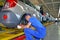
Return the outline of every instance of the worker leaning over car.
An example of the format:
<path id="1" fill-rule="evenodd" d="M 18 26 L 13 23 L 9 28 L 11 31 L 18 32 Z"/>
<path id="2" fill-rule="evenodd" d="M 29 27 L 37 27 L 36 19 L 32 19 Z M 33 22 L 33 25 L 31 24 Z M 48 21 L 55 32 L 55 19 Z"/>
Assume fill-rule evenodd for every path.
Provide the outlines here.
<path id="1" fill-rule="evenodd" d="M 23 23 L 24 27 L 21 27 L 24 28 L 24 32 L 26 36 L 26 40 L 39 40 L 42 39 L 43 40 L 43 38 L 45 38 L 46 35 L 46 29 L 42 24 L 37 18 L 31 16 L 31 14 L 27 14 L 27 13 L 22 16 L 24 16 L 24 18 L 27 21 L 28 21 L 27 24 L 25 25 Z M 33 26 L 35 28 L 35 30 L 31 29 L 30 26 Z M 35 37 L 33 38 L 33 37 Z M 34 38 L 35 38 L 35 39 Z"/>

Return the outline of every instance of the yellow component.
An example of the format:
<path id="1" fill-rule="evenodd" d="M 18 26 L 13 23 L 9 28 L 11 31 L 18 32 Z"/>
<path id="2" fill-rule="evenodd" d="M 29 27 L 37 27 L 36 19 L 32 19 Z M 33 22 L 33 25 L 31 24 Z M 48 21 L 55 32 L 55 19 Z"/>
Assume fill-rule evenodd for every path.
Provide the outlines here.
<path id="1" fill-rule="evenodd" d="M 16 37 L 23 35 L 24 33 L 23 32 L 22 33 L 19 33 L 14 35 L 14 34 L 5 34 L 5 36 L 4 35 L 0 35 L 0 36 L 3 36 L 3 38 L 1 39 L 0 40 L 10 40 Z M 8 35 L 6 36 L 6 35 Z M 4 38 L 5 37 L 5 38 Z"/>
<path id="2" fill-rule="evenodd" d="M 14 30 L 10 29 L 12 30 L 8 29 L 10 30 L 5 30 L 5 32 L 0 33 L 0 40 L 9 40 L 22 35 L 25 33 L 22 31 L 17 30 L 17 32 L 14 28 Z"/>
<path id="3" fill-rule="evenodd" d="M 0 6 L 3 6 L 4 4 L 3 0 L 2 3 L 0 0 Z"/>
<path id="4" fill-rule="evenodd" d="M 55 22 L 48 22 L 43 24 L 45 26 L 47 26 L 54 23 Z"/>
<path id="5" fill-rule="evenodd" d="M 16 29 L 11 28 L 13 29 L 4 28 L 6 27 L 4 25 L 0 23 L 0 26 L 2 26 L 2 31 L 0 31 L 0 40 L 9 40 L 22 35 L 24 34 L 23 29 L 19 29 L 19 30 L 15 28 Z"/>
<path id="6" fill-rule="evenodd" d="M 1 22 L 0 25 L 2 27 L 7 27 L 5 26 L 4 26 Z"/>

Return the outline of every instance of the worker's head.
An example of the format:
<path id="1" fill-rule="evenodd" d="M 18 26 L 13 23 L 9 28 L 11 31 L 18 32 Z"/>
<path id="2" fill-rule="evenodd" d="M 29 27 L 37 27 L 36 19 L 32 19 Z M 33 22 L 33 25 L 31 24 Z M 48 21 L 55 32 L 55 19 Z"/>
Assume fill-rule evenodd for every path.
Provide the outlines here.
<path id="1" fill-rule="evenodd" d="M 28 22 L 31 16 L 31 14 L 27 13 L 25 13 L 22 17 L 22 18 L 27 20 Z"/>
<path id="2" fill-rule="evenodd" d="M 28 22 L 31 16 L 31 14 L 25 13 L 21 18 L 20 23 L 26 25 Z"/>
<path id="3" fill-rule="evenodd" d="M 31 16 L 31 14 L 25 14 L 25 18 L 28 22 Z"/>

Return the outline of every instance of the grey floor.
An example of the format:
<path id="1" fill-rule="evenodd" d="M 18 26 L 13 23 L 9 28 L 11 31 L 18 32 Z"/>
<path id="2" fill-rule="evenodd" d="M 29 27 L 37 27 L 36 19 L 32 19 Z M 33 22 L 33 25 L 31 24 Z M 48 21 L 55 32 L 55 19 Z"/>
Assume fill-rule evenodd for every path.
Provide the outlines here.
<path id="1" fill-rule="evenodd" d="M 60 40 L 60 23 L 57 23 L 47 26 L 47 35 L 45 39 L 46 40 Z"/>

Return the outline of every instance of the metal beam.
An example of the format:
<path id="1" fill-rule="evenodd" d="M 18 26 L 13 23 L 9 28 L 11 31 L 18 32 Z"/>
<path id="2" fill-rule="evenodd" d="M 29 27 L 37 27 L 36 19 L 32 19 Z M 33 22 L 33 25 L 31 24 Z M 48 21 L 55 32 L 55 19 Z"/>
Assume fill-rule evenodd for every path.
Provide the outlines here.
<path id="1" fill-rule="evenodd" d="M 39 2 L 36 0 L 28 0 L 35 5 L 39 5 Z"/>
<path id="2" fill-rule="evenodd" d="M 48 7 L 46 3 L 42 0 L 37 0 L 39 1 L 43 2 L 42 3 L 47 9 L 50 14 L 51 15 L 55 17 L 52 13 L 54 12 L 51 12 L 51 11 Z"/>
<path id="3" fill-rule="evenodd" d="M 53 0 L 50 1 L 52 1 L 53 10 L 55 13 L 55 10 Z"/>
<path id="4" fill-rule="evenodd" d="M 56 13 L 52 11 L 48 8 L 47 4 L 53 4 L 53 11 L 54 9 L 54 4 L 56 4 L 60 3 L 60 2 L 51 2 L 47 3 L 49 2 L 45 3 L 44 0 L 37 0 L 38 3 L 37 4 L 33 2 L 31 1 L 33 0 L 28 0 L 31 2 L 35 5 L 40 5 L 44 5 L 48 12 L 55 17 L 58 17 L 55 15 L 51 13 Z M 40 4 L 41 1 L 43 3 L 41 4 Z M 35 1 L 36 0 L 34 0 L 34 1 Z M 52 0 L 52 1 L 53 1 L 54 0 Z M 39 2 L 39 1 L 40 1 L 40 2 Z"/>
<path id="5" fill-rule="evenodd" d="M 60 2 L 54 2 L 52 3 L 54 4 L 58 4 L 59 3 L 60 3 Z M 51 2 L 46 2 L 48 3 L 44 3 L 47 4 L 52 4 Z M 44 4 L 39 4 L 42 5 Z"/>
<path id="6" fill-rule="evenodd" d="M 41 0 L 41 1 L 46 8 L 50 11 L 50 10 L 47 6 L 43 0 Z"/>
<path id="7" fill-rule="evenodd" d="M 47 6 L 43 0 L 40 1 L 44 4 L 43 5 L 48 9 L 49 12 L 50 10 Z M 39 1 L 40 0 L 38 0 L 38 1 Z"/>
<path id="8" fill-rule="evenodd" d="M 60 2 L 53 2 L 53 4 L 60 3 Z M 48 4 L 52 4 L 50 1 L 49 3 L 45 3 Z"/>

